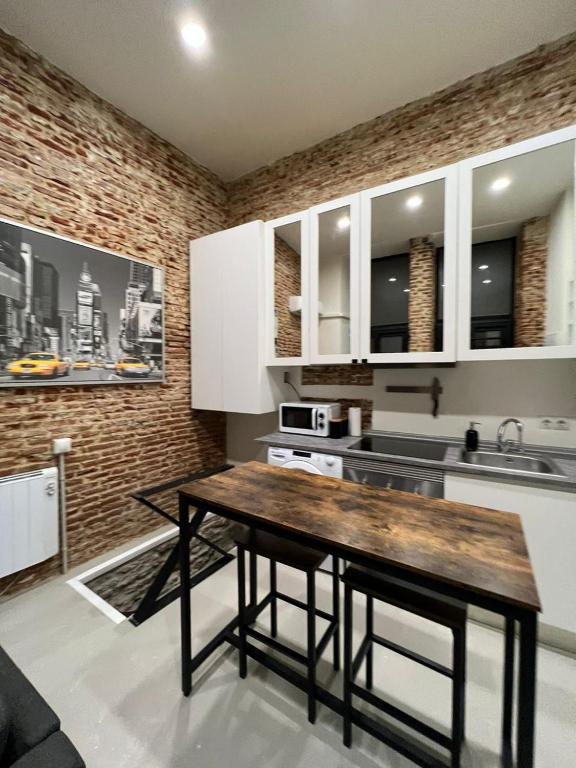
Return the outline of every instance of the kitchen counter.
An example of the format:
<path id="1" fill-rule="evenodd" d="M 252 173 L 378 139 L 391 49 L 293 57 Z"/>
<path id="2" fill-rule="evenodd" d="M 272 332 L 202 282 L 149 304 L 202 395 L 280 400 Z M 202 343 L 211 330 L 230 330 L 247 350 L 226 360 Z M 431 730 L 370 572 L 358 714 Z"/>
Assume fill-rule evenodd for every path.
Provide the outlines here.
<path id="1" fill-rule="evenodd" d="M 520 472 L 511 473 L 505 470 L 466 464 L 459 461 L 463 443 L 463 439 L 414 434 L 370 430 L 362 434 L 366 436 L 402 438 L 445 444 L 446 450 L 443 460 L 409 457 L 392 454 L 378 453 L 353 448 L 354 444 L 359 443 L 361 438 L 348 436 L 336 439 L 276 432 L 257 438 L 257 442 L 272 446 L 304 450 L 358 459 L 432 468 L 446 472 L 472 475 L 482 478 L 490 478 L 522 485 L 530 485 L 540 488 L 546 487 L 576 493 L 576 451 L 544 446 L 524 445 L 525 454 L 552 458 L 560 470 L 564 473 L 564 477 Z M 496 451 L 496 444 L 483 440 L 480 449 Z"/>

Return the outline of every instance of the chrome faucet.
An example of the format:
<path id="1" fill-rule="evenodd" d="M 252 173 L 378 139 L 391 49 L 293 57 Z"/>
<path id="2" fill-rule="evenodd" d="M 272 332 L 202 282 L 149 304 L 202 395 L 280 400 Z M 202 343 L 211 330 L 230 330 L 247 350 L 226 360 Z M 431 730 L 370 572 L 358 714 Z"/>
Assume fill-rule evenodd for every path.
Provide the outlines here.
<path id="1" fill-rule="evenodd" d="M 523 452 L 523 432 L 524 426 L 523 422 L 515 418 L 507 418 L 499 425 L 497 432 L 497 447 L 499 452 L 505 452 L 514 446 L 518 452 Z M 509 424 L 514 424 L 517 429 L 518 439 L 516 442 L 511 440 L 505 441 L 504 440 L 506 429 Z"/>

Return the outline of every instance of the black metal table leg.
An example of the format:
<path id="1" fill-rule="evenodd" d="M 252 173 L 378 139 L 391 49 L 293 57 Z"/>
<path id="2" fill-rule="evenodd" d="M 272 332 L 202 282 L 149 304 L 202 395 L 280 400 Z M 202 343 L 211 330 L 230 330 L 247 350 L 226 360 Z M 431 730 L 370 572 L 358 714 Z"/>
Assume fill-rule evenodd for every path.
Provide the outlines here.
<path id="1" fill-rule="evenodd" d="M 502 764 L 503 768 L 512 768 L 513 764 L 513 750 L 512 746 L 513 722 L 514 678 L 515 656 L 515 622 L 513 618 L 507 617 L 505 621 L 504 656 L 503 693 L 502 730 Z"/>
<path id="2" fill-rule="evenodd" d="M 352 742 L 352 696 L 351 687 L 353 683 L 352 662 L 352 629 L 353 615 L 352 588 L 347 583 L 344 586 L 344 681 L 343 704 L 343 742 L 345 746 L 350 747 Z"/>
<path id="3" fill-rule="evenodd" d="M 340 590 L 339 567 L 339 559 L 335 557 L 333 559 L 333 620 L 336 624 L 336 628 L 333 639 L 333 667 L 335 671 L 339 671 L 340 667 Z"/>
<path id="4" fill-rule="evenodd" d="M 180 584 L 181 652 L 182 680 L 181 684 L 184 696 L 189 696 L 191 692 L 192 680 L 191 637 L 190 574 L 190 528 L 188 518 L 189 503 L 180 496 L 179 505 L 179 550 Z"/>
<path id="5" fill-rule="evenodd" d="M 270 609 L 271 631 L 271 636 L 276 639 L 277 635 L 277 566 L 275 560 L 270 560 L 270 592 L 271 596 Z"/>
<path id="6" fill-rule="evenodd" d="M 517 768 L 533 768 L 534 762 L 534 744 L 536 688 L 537 615 L 532 612 L 526 612 L 519 621 L 520 634 L 519 651 L 519 679 L 518 702 L 517 753 Z"/>
<path id="7" fill-rule="evenodd" d="M 246 633 L 248 622 L 246 613 L 246 595 L 245 572 L 245 551 L 243 547 L 239 545 L 237 549 L 237 570 L 238 586 L 239 646 L 239 674 L 242 679 L 246 678 L 247 674 L 247 655 L 246 651 L 247 637 Z"/>
<path id="8" fill-rule="evenodd" d="M 316 599 L 315 575 L 314 572 L 308 572 L 307 577 L 307 645 L 308 675 L 308 719 L 310 723 L 314 723 L 316 719 L 316 711 L 317 707 L 316 696 Z"/>
<path id="9" fill-rule="evenodd" d="M 250 581 L 249 590 L 250 599 L 249 601 L 250 607 L 255 607 L 258 601 L 257 597 L 258 593 L 258 580 L 257 573 L 258 571 L 257 556 L 254 552 L 249 552 L 249 565 Z"/>
<path id="10" fill-rule="evenodd" d="M 369 639 L 369 645 L 366 653 L 365 668 L 365 682 L 367 690 L 371 690 L 373 686 L 373 637 L 374 633 L 373 620 L 374 611 L 373 606 L 373 597 L 370 595 L 366 595 L 366 635 Z"/>
<path id="11" fill-rule="evenodd" d="M 466 630 L 454 629 L 453 633 L 452 694 L 452 731 L 451 764 L 452 768 L 458 768 L 460 763 L 462 744 L 464 739 L 465 721 L 465 676 L 466 654 Z"/>

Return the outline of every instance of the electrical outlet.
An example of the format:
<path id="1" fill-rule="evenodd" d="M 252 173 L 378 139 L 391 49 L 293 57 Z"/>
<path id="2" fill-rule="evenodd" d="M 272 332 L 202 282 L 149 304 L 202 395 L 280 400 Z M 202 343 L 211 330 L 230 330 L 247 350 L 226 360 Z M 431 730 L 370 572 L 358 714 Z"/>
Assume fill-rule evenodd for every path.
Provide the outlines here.
<path id="1" fill-rule="evenodd" d="M 554 429 L 562 431 L 569 431 L 570 429 L 570 425 L 568 421 L 568 420 L 562 418 L 555 420 L 555 424 Z"/>
<path id="2" fill-rule="evenodd" d="M 548 417 L 544 417 L 540 419 L 539 429 L 544 430 L 549 430 L 554 428 L 553 425 L 553 420 Z"/>
<path id="3" fill-rule="evenodd" d="M 543 430 L 566 431 L 570 431 L 570 425 L 569 420 L 561 417 L 541 417 L 539 425 L 539 428 Z"/>
<path id="4" fill-rule="evenodd" d="M 290 383 L 290 375 L 288 371 L 284 371 L 283 374 L 283 382 L 286 383 Z"/>

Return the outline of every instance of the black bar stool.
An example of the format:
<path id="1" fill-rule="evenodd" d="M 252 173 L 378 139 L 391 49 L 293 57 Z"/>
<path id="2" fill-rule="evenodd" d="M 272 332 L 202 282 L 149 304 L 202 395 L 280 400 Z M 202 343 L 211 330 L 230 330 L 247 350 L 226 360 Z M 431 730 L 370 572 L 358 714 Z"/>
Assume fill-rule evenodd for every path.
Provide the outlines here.
<path id="1" fill-rule="evenodd" d="M 247 672 L 247 637 L 252 637 L 307 667 L 308 685 L 308 720 L 314 724 L 316 717 L 316 665 L 331 639 L 333 640 L 333 665 L 335 670 L 339 670 L 339 561 L 334 559 L 332 615 L 316 608 L 316 588 L 315 575 L 327 555 L 312 549 L 294 544 L 276 536 L 244 527 L 238 526 L 232 534 L 237 545 L 239 632 L 239 655 L 240 677 L 245 679 Z M 277 603 L 278 599 L 307 611 L 307 650 L 305 655 L 277 641 Z M 276 567 L 278 562 L 306 573 L 307 599 L 303 602 L 278 591 Z M 270 560 L 270 591 L 264 600 L 258 603 L 256 596 L 256 555 Z M 259 613 L 269 605 L 271 609 L 270 637 L 251 627 Z M 250 606 L 246 605 L 245 566 L 245 552 L 250 552 Z M 316 619 L 317 615 L 330 623 L 320 641 L 316 644 Z"/>
<path id="2" fill-rule="evenodd" d="M 368 703 L 411 728 L 450 752 L 452 768 L 458 768 L 465 727 L 466 633 L 467 610 L 464 605 L 393 578 L 359 566 L 349 566 L 342 577 L 345 587 L 344 612 L 344 744 L 350 748 L 352 740 L 353 695 L 358 696 Z M 448 736 L 372 693 L 373 675 L 373 650 L 374 642 L 452 679 L 452 712 L 451 735 Z M 374 633 L 373 614 L 373 604 L 374 598 L 451 629 L 453 634 L 453 660 L 451 669 Z M 353 606 L 352 600 L 354 590 L 366 595 L 366 632 L 355 657 L 352 650 Z M 365 659 L 366 686 L 362 687 L 356 684 L 355 679 Z"/>

